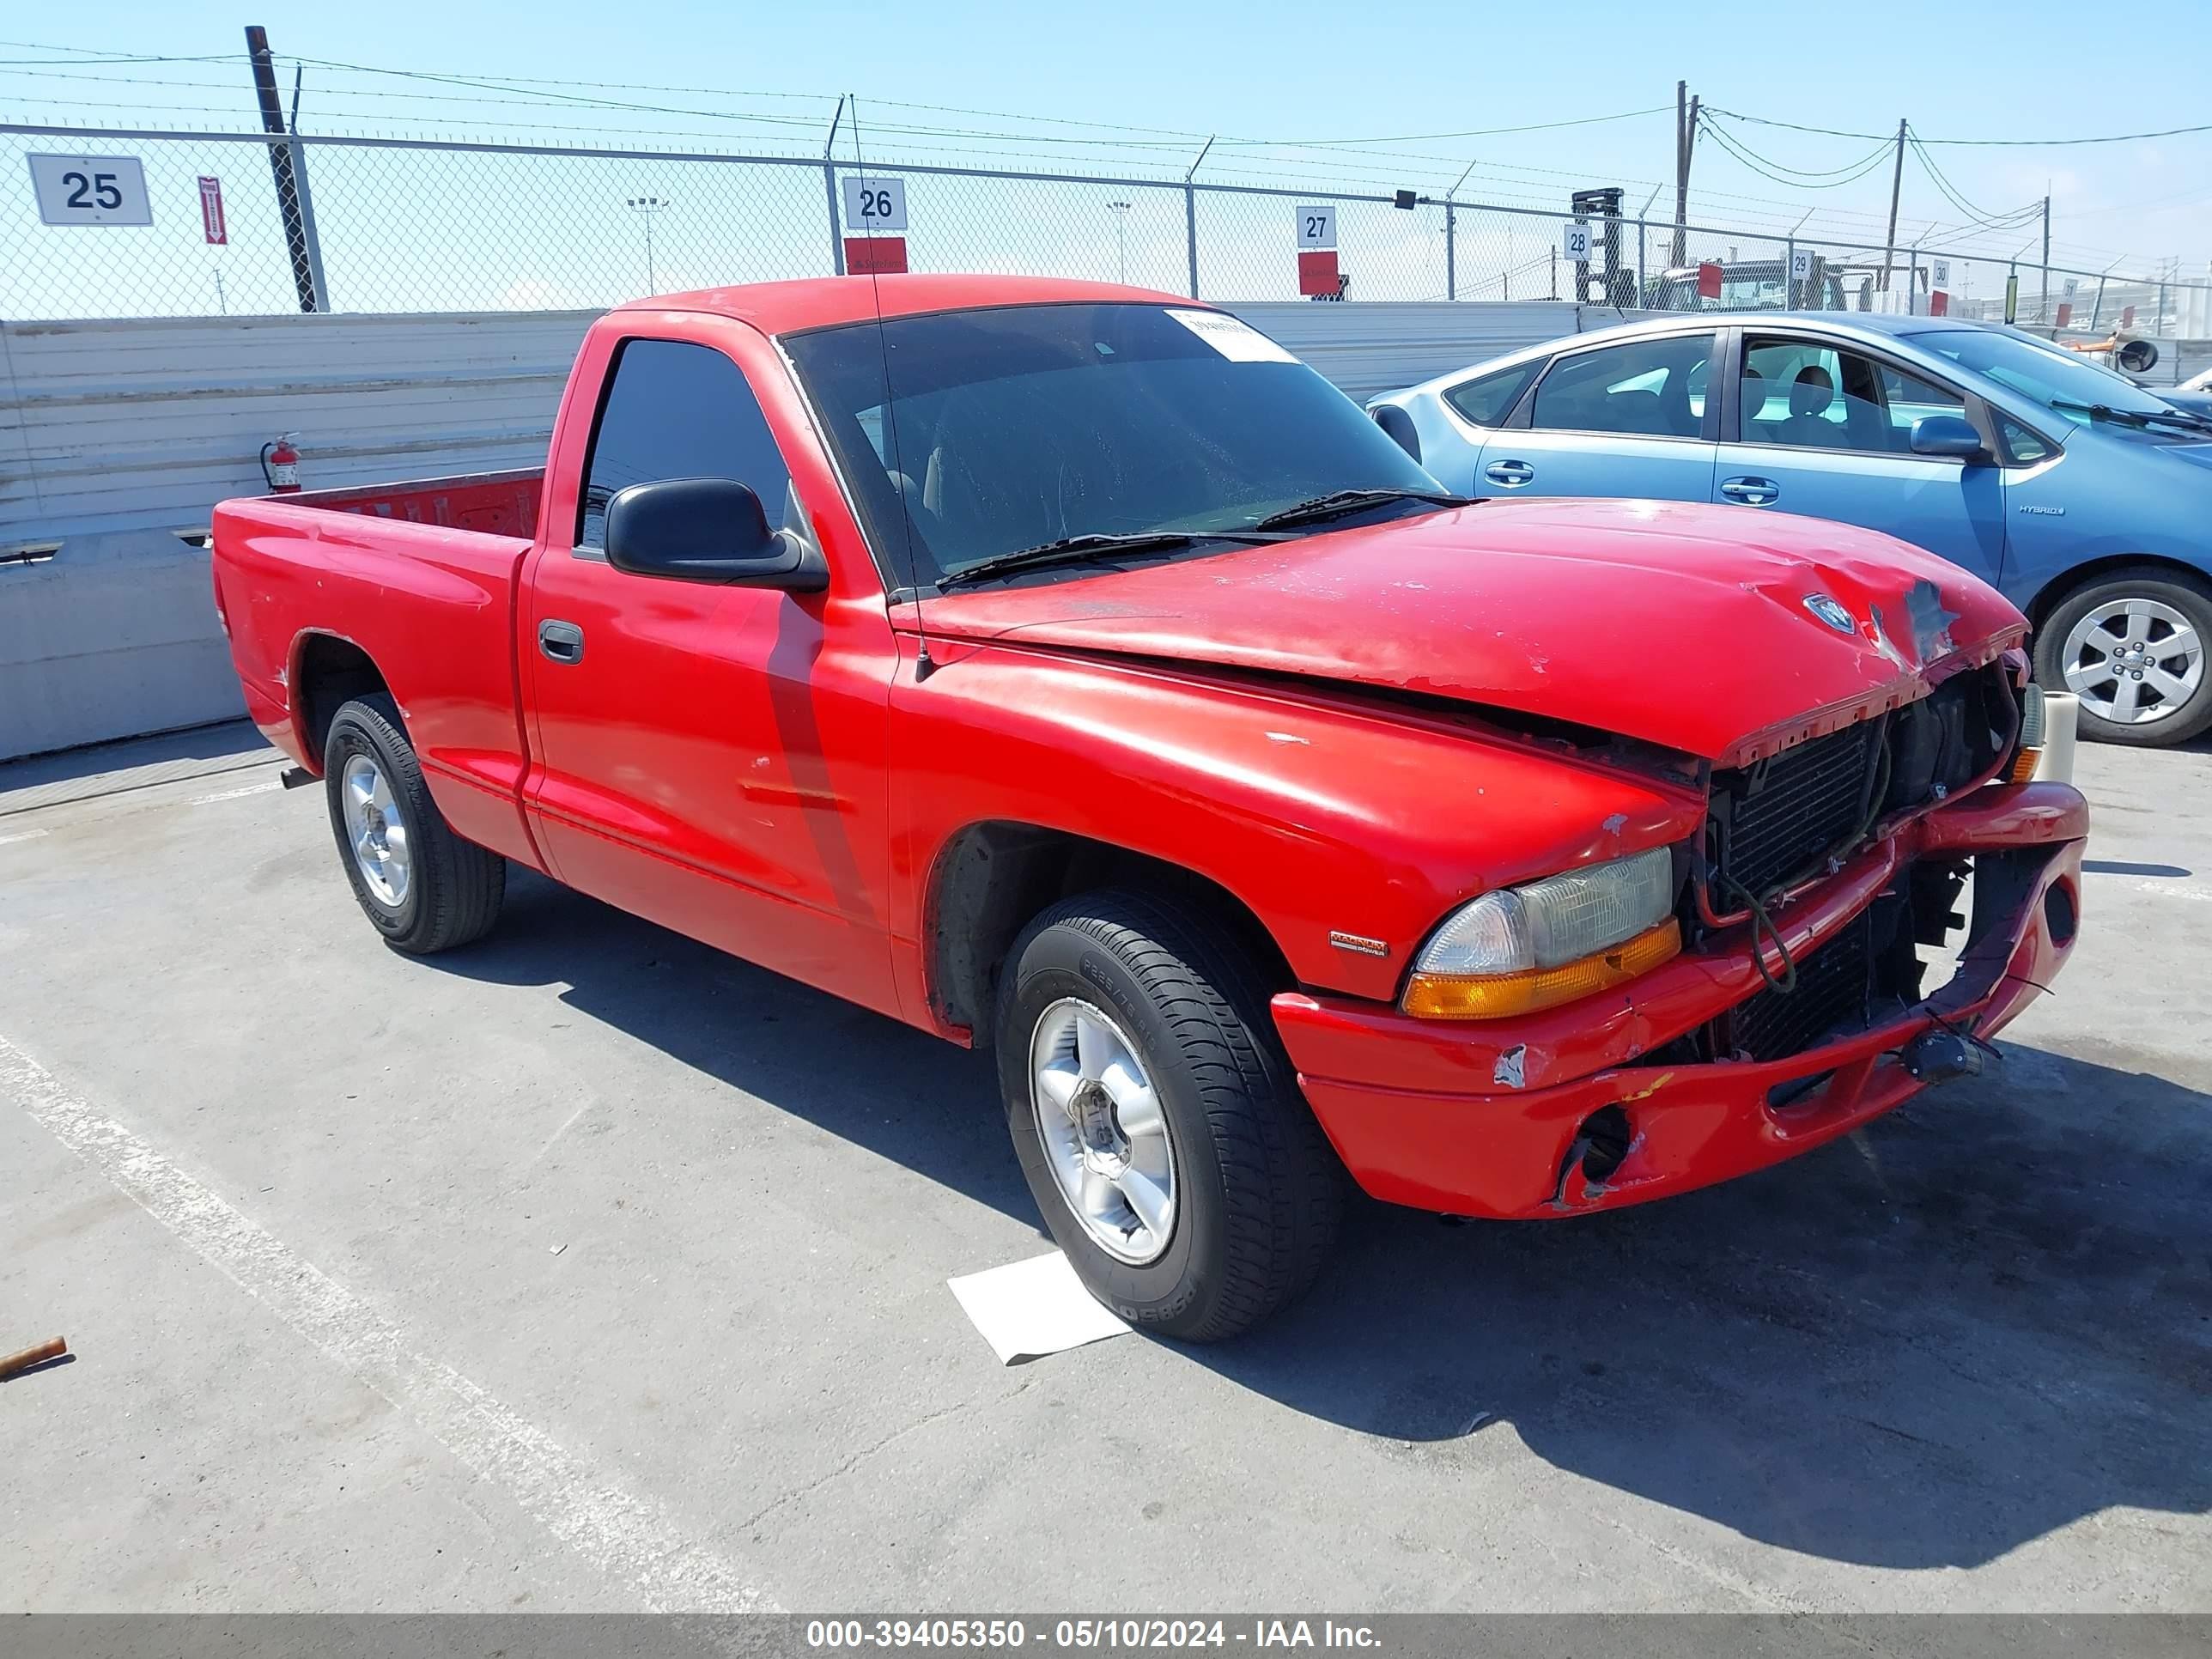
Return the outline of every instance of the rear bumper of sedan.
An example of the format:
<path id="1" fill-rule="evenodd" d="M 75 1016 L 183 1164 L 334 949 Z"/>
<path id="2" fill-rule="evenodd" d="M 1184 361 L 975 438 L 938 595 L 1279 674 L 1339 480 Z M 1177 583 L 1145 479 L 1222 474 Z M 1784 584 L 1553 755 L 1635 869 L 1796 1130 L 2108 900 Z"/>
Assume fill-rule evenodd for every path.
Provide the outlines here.
<path id="1" fill-rule="evenodd" d="M 1940 1027 L 1986 1039 L 2021 1012 L 2062 967 L 2075 938 L 2087 805 L 2069 784 L 1984 787 L 1907 824 L 1772 919 L 1797 963 L 1813 963 L 1875 905 L 1911 889 L 1917 863 L 1974 860 L 1974 915 L 1955 974 L 1925 999 L 1852 1028 L 1832 1029 L 1780 1059 L 1709 1059 L 1716 1023 L 1766 990 L 1747 926 L 1725 933 L 1620 989 L 1523 1019 L 1456 1024 L 1413 1018 L 1386 1006 L 1297 992 L 1277 996 L 1273 1012 L 1308 1100 L 1354 1177 L 1374 1197 L 1451 1214 L 1542 1218 L 1644 1202 L 1740 1176 L 1817 1147 L 1892 1109 L 1928 1085 L 1916 1040 Z M 1768 973 L 1779 964 L 1770 938 Z"/>

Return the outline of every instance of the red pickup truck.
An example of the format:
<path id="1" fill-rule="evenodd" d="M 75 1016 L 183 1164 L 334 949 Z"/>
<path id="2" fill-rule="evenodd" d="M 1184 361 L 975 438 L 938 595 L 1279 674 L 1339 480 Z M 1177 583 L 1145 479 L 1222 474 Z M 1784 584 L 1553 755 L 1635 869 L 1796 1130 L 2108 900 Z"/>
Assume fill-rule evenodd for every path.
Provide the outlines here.
<path id="1" fill-rule="evenodd" d="M 1227 1336 L 1279 1307 L 1322 1267 L 1350 1178 L 1377 1198 L 1462 1216 L 1575 1216 L 1687 1190 L 1813 1149 L 1975 1064 L 1986 1039 L 2051 981 L 2075 936 L 2085 801 L 2033 769 L 2022 617 L 1972 575 L 1879 533 L 1812 520 L 1636 501 L 1459 502 L 1309 368 L 1231 314 L 1130 288 L 1012 278 L 903 276 L 722 289 L 626 306 L 592 326 L 572 374 L 544 472 L 224 503 L 214 518 L 216 589 L 253 718 L 325 786 L 342 864 L 371 923 L 403 951 L 460 946 L 494 925 L 509 861 L 958 1043 L 994 1046 L 1013 1145 L 1048 1224 L 1094 1292 L 1127 1319 L 1184 1339 Z"/>

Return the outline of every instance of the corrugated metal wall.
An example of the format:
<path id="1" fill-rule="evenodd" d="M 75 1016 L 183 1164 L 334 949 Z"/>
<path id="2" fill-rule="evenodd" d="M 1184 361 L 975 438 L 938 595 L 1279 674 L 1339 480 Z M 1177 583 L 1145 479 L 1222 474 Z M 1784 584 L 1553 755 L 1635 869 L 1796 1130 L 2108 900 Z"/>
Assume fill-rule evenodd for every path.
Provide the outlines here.
<path id="1" fill-rule="evenodd" d="M 28 544 L 60 543 L 51 561 L 0 564 L 0 759 L 230 717 L 241 709 L 210 595 L 205 555 L 174 532 L 204 529 L 215 501 L 264 489 L 257 457 L 264 441 L 296 431 L 309 489 L 541 465 L 568 368 L 594 312 L 0 322 L 0 559 Z M 1239 313 L 1360 399 L 1536 340 L 1617 320 L 1613 310 L 1561 304 L 1273 302 L 1243 306 Z"/>

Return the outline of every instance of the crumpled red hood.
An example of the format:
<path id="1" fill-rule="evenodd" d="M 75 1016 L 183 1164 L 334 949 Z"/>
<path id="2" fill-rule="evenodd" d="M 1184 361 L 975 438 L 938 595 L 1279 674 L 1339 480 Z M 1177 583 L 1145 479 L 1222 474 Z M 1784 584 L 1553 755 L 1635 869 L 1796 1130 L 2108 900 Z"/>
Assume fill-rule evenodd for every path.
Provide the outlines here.
<path id="1" fill-rule="evenodd" d="M 925 601 L 921 618 L 930 635 L 1294 675 L 1410 691 L 1567 720 L 1735 765 L 1922 692 L 1956 667 L 1983 664 L 2025 637 L 2026 619 L 1995 590 L 1956 566 L 1883 534 L 1826 521 L 1725 507 L 1639 501 L 1540 500 L 1488 503 L 1135 568 L 954 592 Z"/>

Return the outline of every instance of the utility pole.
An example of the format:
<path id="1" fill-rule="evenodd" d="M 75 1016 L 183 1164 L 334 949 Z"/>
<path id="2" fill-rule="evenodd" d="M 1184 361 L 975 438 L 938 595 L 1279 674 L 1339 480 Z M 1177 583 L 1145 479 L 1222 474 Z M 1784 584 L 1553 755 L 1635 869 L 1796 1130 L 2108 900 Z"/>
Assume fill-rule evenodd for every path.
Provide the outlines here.
<path id="1" fill-rule="evenodd" d="M 295 165 L 305 161 L 295 145 L 289 142 L 270 142 L 269 155 L 301 311 L 310 314 L 321 309 L 314 271 L 318 259 L 313 249 L 312 225 L 303 209 Z M 265 27 L 248 25 L 245 30 L 255 90 L 265 131 L 275 140 L 289 139 L 274 71 Z"/>
<path id="2" fill-rule="evenodd" d="M 1677 81 L 1676 189 L 1674 237 L 1670 264 L 1679 267 L 1685 262 L 1688 185 L 1699 111 L 1699 99 L 1686 93 L 1686 82 Z"/>
<path id="3" fill-rule="evenodd" d="M 1896 228 L 1901 188 L 1901 174 L 1906 140 L 1907 121 L 1900 118 L 1896 144 L 1896 152 L 1893 179 L 1893 188 L 1885 248 L 1885 261 L 1881 286 L 1886 294 L 1890 289 L 1892 264 L 1895 249 Z"/>
<path id="4" fill-rule="evenodd" d="M 2039 320 L 2047 325 L 2051 321 L 2050 296 L 2050 266 L 2051 247 L 2050 207 L 2051 198 L 2048 192 L 2042 201 L 2041 313 Z"/>
<path id="5" fill-rule="evenodd" d="M 626 206 L 641 216 L 644 224 L 646 263 L 647 270 L 647 281 L 645 290 L 647 295 L 657 293 L 653 234 L 653 222 L 654 216 L 665 210 L 672 204 L 669 199 L 653 196 L 627 198 Z"/>

